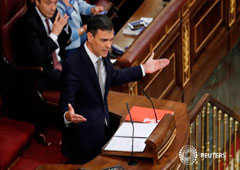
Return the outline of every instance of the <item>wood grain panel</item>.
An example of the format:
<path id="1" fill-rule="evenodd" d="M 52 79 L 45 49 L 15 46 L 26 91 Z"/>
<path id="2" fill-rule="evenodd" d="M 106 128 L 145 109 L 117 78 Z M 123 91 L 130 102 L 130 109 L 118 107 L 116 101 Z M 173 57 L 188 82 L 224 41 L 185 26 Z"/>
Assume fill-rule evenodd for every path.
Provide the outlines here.
<path id="1" fill-rule="evenodd" d="M 189 0 L 188 2 L 187 0 L 183 6 L 181 12 L 182 10 L 182 16 L 184 16 L 188 13 L 190 4 Z M 193 2 L 192 1 L 192 3 L 193 3 Z"/>
<path id="2" fill-rule="evenodd" d="M 174 85 L 176 85 L 176 81 L 175 64 L 175 53 L 174 53 L 169 57 L 170 62 L 169 66 L 160 72 L 155 75 L 147 85 L 144 89 L 150 96 L 157 98 L 163 98 Z M 168 77 L 167 79 L 165 78 Z"/>
<path id="3" fill-rule="evenodd" d="M 172 89 L 177 86 L 177 80 L 176 67 L 177 69 L 176 59 L 180 54 L 180 47 L 179 43 L 180 39 L 180 35 L 179 33 L 175 33 L 171 40 L 168 44 L 164 44 L 158 47 L 155 51 L 155 58 L 169 58 L 170 62 L 169 66 L 168 66 L 163 70 L 154 74 L 148 75 L 141 81 L 141 84 L 145 91 L 151 96 L 157 98 L 165 98 Z"/>
<path id="4" fill-rule="evenodd" d="M 204 52 L 200 55 L 198 60 L 197 61 L 192 67 L 192 72 L 191 79 L 183 89 L 184 99 L 183 99 L 185 103 L 189 104 L 193 101 L 192 100 L 202 86 L 217 66 L 221 59 L 227 54 L 228 50 L 228 38 L 226 30 L 226 28 L 222 28 L 218 33 L 216 37 L 213 38 L 213 39 L 204 50 Z"/>
<path id="5" fill-rule="evenodd" d="M 190 7 L 193 6 L 196 1 L 197 0 L 189 0 L 190 2 Z"/>
<path id="6" fill-rule="evenodd" d="M 194 53 L 196 53 L 205 45 L 206 45 L 207 40 L 214 34 L 221 23 L 223 19 L 222 0 L 218 0 L 220 1 L 215 1 L 207 10 L 202 13 L 203 12 L 199 12 L 200 16 L 198 14 L 193 20 L 193 29 L 194 43 L 193 41 L 194 47 Z M 205 10 L 205 8 L 202 9 Z"/>
<path id="7" fill-rule="evenodd" d="M 237 10 L 236 8 L 237 13 L 237 17 L 240 17 L 240 1 L 238 0 L 236 0 L 236 6 Z"/>
<path id="8" fill-rule="evenodd" d="M 170 18 L 169 19 L 167 25 L 165 26 L 165 30 L 166 34 L 169 34 L 173 29 L 180 21 L 180 12 L 179 12 L 175 15 L 174 15 Z"/>

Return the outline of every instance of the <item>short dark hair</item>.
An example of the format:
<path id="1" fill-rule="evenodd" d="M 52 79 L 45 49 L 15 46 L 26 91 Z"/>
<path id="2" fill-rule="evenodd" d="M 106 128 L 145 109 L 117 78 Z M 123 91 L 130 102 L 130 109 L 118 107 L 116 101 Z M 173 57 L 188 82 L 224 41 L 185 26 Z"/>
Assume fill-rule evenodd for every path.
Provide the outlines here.
<path id="1" fill-rule="evenodd" d="M 113 28 L 113 24 L 112 21 L 109 19 L 110 18 L 104 15 L 95 15 L 90 18 L 89 19 L 87 23 L 87 32 L 90 32 L 94 37 L 96 34 L 98 29 L 105 31 L 112 31 L 114 27 Z"/>

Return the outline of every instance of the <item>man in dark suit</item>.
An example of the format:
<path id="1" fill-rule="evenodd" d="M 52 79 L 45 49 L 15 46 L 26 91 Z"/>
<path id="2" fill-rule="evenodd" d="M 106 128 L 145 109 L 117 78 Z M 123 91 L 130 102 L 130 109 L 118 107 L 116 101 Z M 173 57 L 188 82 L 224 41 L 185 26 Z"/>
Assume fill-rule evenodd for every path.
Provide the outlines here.
<path id="1" fill-rule="evenodd" d="M 61 64 L 64 57 L 64 50 L 66 46 L 70 43 L 70 38 L 71 32 L 70 27 L 67 26 L 68 17 L 67 15 L 61 16 L 56 10 L 57 0 L 35 0 L 35 3 L 30 6 L 25 16 L 23 17 L 21 35 L 22 33 L 22 58 L 18 58 L 18 62 L 23 65 L 32 66 L 39 66 L 43 67 L 43 75 L 41 79 L 38 83 L 40 90 L 51 89 L 59 89 L 60 85 L 60 76 L 62 68 Z"/>
<path id="2" fill-rule="evenodd" d="M 154 72 L 167 66 L 169 63 L 168 59 L 153 60 L 153 53 L 150 58 L 144 65 L 123 69 L 121 70 L 113 68 L 108 53 L 111 46 L 114 35 L 113 26 L 111 21 L 107 16 L 101 15 L 95 15 L 89 19 L 87 30 L 87 41 L 70 57 L 66 59 L 63 68 L 62 77 L 63 75 L 63 86 L 60 104 L 60 108 L 63 115 L 66 126 L 63 131 L 62 142 L 62 150 L 64 155 L 70 157 L 72 163 L 84 163 L 90 160 L 100 153 L 102 147 L 109 139 L 109 115 L 108 110 L 107 97 L 110 86 L 117 85 L 141 79 L 145 74 Z"/>
<path id="3" fill-rule="evenodd" d="M 62 66 L 61 64 L 64 58 L 64 51 L 66 46 L 70 43 L 71 29 L 67 25 L 68 19 L 68 15 L 60 16 L 59 12 L 56 11 L 57 0 L 35 0 L 35 2 L 29 6 L 28 10 L 21 20 L 19 27 L 20 27 L 20 31 L 19 45 L 20 49 L 21 57 L 16 58 L 17 62 L 22 65 L 27 66 L 39 66 L 43 68 L 43 73 L 39 79 L 37 83 L 38 87 L 40 91 L 45 90 L 60 90 L 61 86 L 60 81 Z M 22 119 L 31 121 L 35 124 L 36 128 L 35 138 L 42 144 L 49 144 L 42 133 L 44 129 L 43 126 L 46 121 L 46 116 L 41 110 L 33 111 L 29 109 L 22 112 L 21 117 Z M 54 119 L 56 123 L 56 115 L 48 115 L 48 119 Z"/>

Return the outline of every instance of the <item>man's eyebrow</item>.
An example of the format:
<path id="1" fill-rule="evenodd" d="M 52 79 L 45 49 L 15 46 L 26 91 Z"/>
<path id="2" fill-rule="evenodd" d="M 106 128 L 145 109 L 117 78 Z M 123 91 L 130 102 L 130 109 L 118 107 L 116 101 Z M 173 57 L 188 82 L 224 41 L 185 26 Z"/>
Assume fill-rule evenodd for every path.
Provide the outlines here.
<path id="1" fill-rule="evenodd" d="M 106 38 L 99 38 L 103 41 L 108 41 L 110 39 Z"/>
<path id="2" fill-rule="evenodd" d="M 114 38 L 115 37 L 111 38 L 100 38 L 101 40 L 106 41 L 110 40 L 111 42 Z"/>

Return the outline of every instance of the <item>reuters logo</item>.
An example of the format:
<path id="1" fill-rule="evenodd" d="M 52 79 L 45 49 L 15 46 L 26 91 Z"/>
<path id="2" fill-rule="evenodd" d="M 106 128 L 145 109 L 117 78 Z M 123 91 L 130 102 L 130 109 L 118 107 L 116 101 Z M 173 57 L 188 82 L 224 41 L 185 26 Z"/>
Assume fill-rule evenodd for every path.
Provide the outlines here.
<path id="1" fill-rule="evenodd" d="M 190 145 L 186 145 L 182 147 L 179 152 L 179 158 L 182 163 L 186 165 L 192 165 L 196 160 L 198 156 L 196 149 L 192 146 Z"/>

